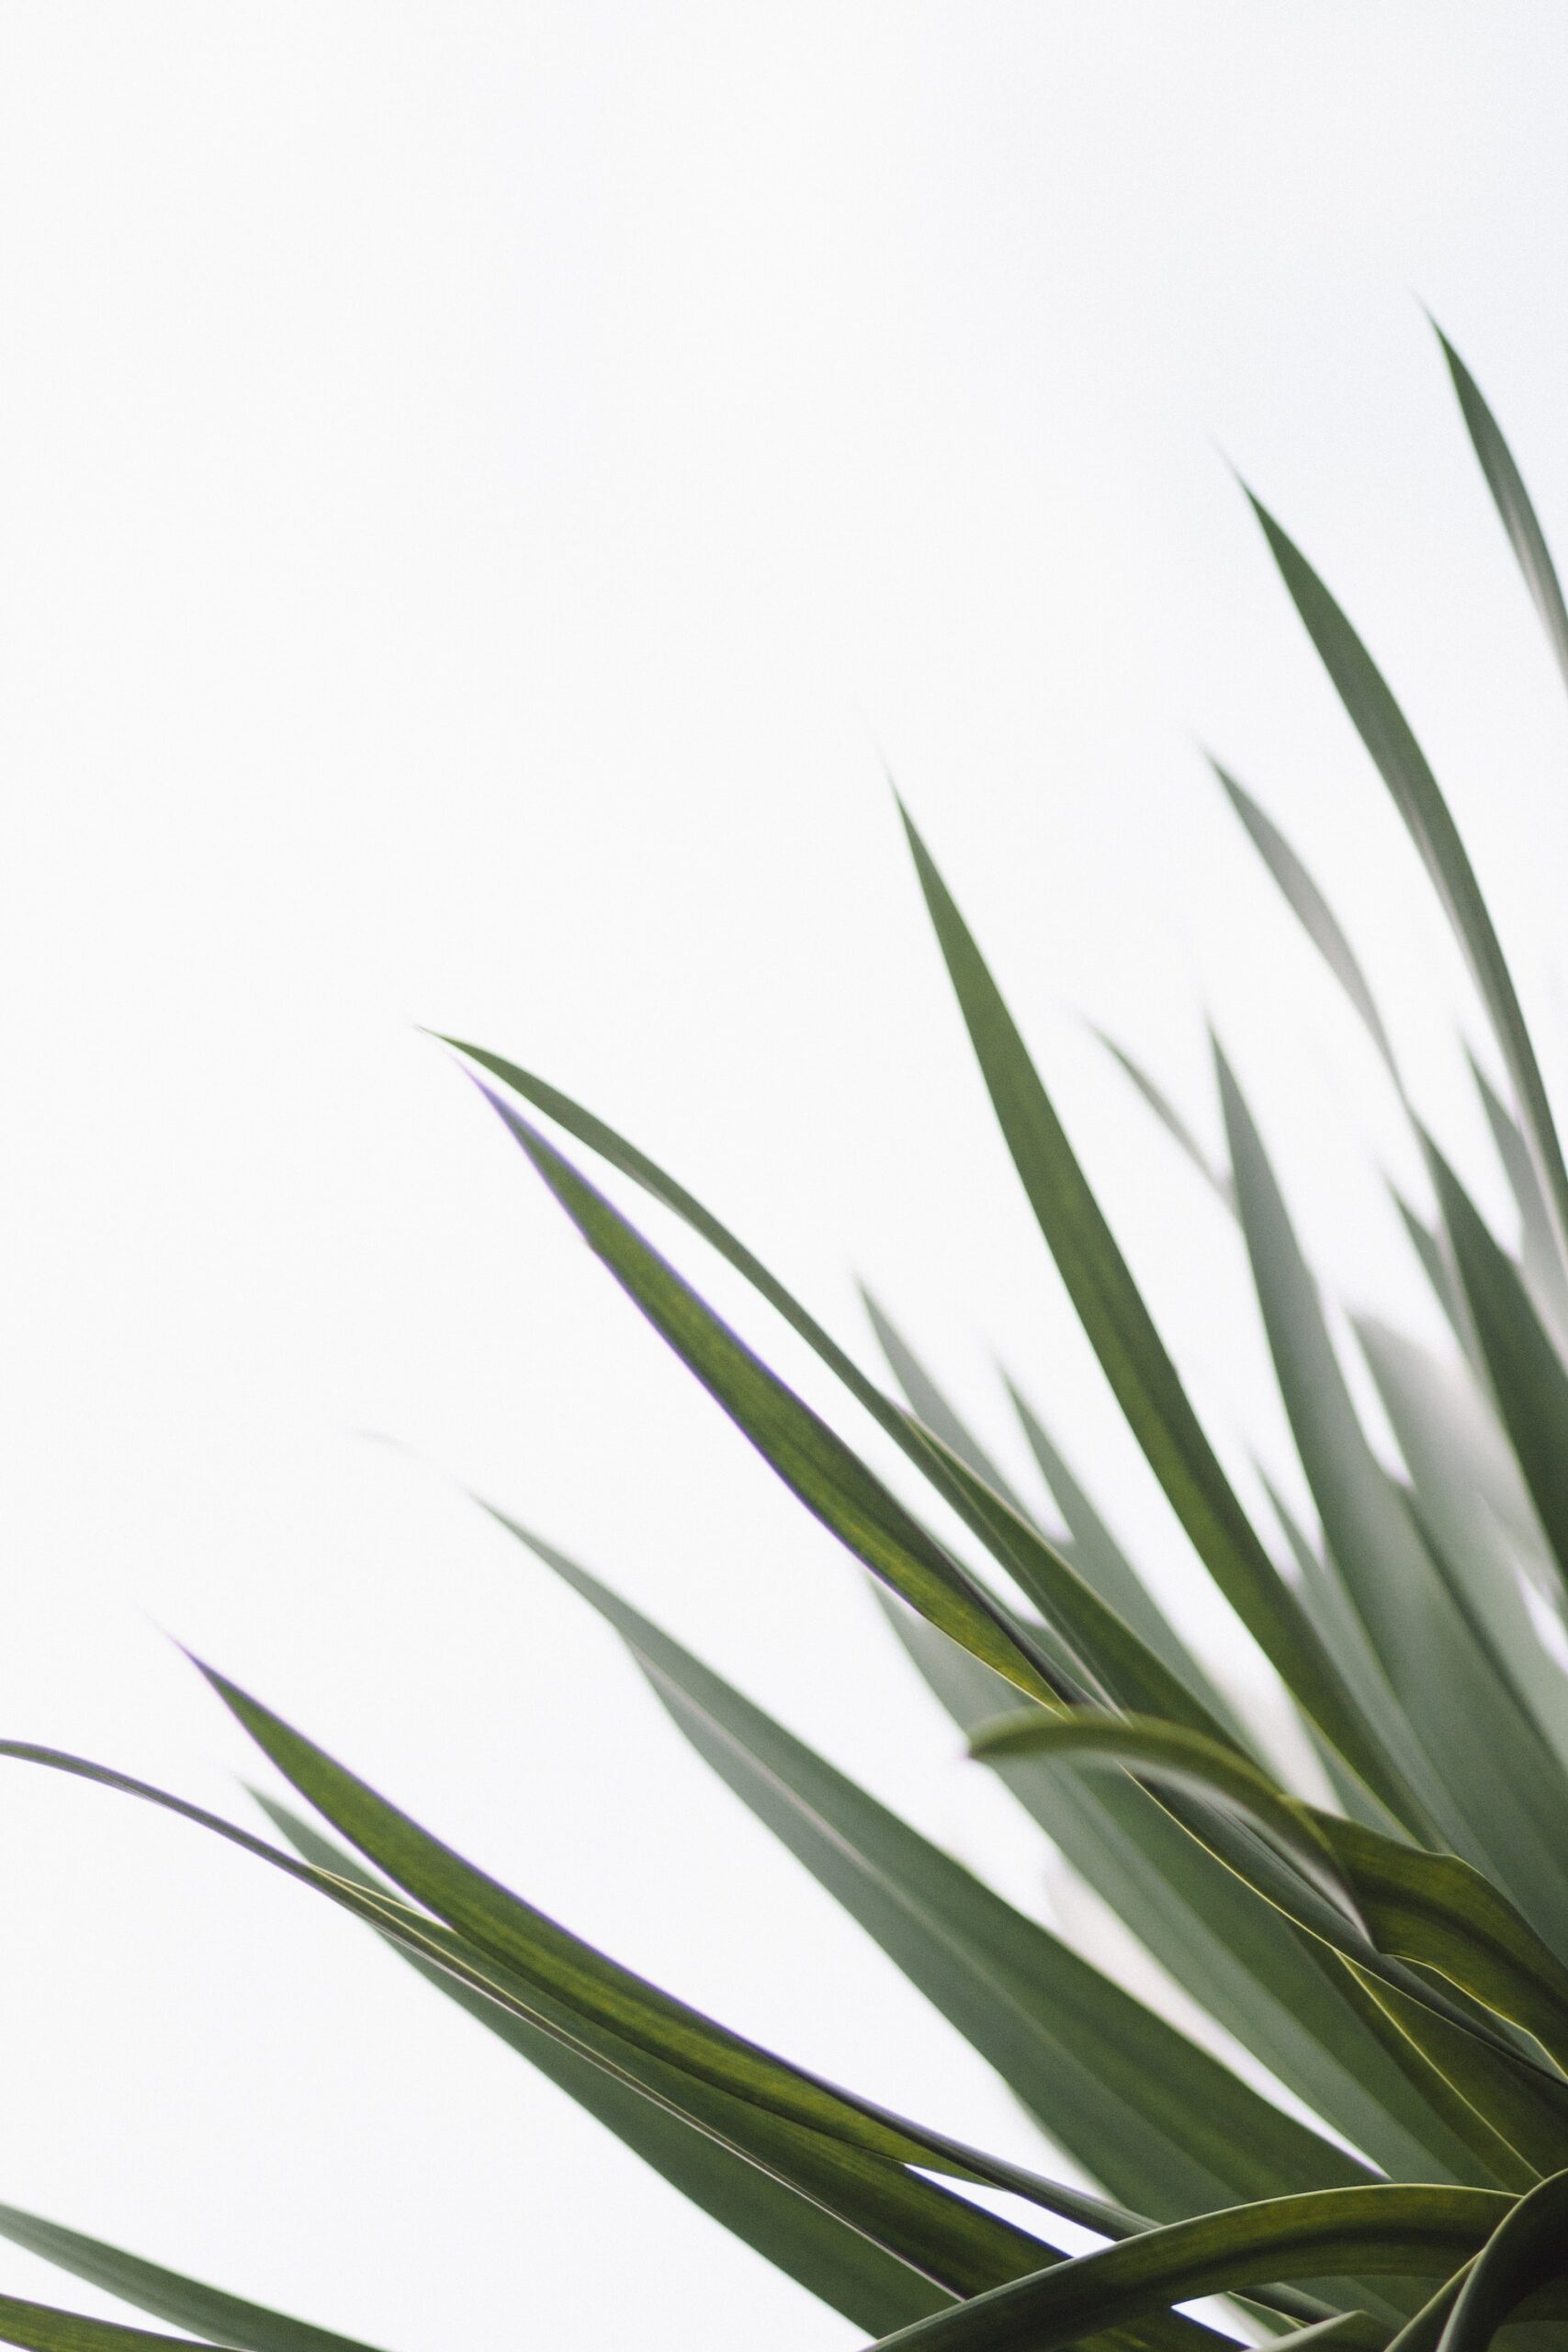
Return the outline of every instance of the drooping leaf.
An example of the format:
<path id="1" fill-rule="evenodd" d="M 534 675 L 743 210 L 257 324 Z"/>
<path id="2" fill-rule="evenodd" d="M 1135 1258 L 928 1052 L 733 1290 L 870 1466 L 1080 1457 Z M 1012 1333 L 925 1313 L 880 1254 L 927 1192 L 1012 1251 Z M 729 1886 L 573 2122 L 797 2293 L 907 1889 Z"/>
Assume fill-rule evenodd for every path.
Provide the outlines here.
<path id="1" fill-rule="evenodd" d="M 658 2174 L 737 2238 L 857 2325 L 883 2333 L 943 2306 L 953 2290 L 939 2284 L 932 2271 L 953 2262 L 955 2276 L 975 2277 L 978 2265 L 967 2242 L 953 2249 L 945 2226 L 956 2199 L 936 2182 L 892 2175 L 896 2204 L 883 2193 L 879 2168 L 843 2144 L 780 2122 L 756 2106 L 704 2085 L 561 2009 L 551 2011 L 560 2030 L 555 2033 L 394 1941 L 389 1947 L 429 1983 L 561 2089 Z M 362 1863 L 288 1807 L 253 1792 L 280 1834 L 315 1866 L 367 1886 L 375 1883 Z M 902 2237 L 911 2242 L 909 2259 L 890 2249 Z M 547 1997 L 531 1988 L 529 1998 L 538 2010 Z"/>
<path id="2" fill-rule="evenodd" d="M 976 1755 L 1032 1753 L 1128 1769 L 1149 1784 L 1190 1790 L 1249 1824 L 1291 1864 L 1289 1873 L 1260 1866 L 1258 1852 L 1220 1848 L 1229 1865 L 1296 1921 L 1355 1963 L 1362 1977 L 1375 1977 L 1476 2045 L 1472 2078 L 1485 2084 L 1495 2064 L 1523 2075 L 1536 2103 L 1559 2132 L 1568 2133 L 1568 2086 L 1554 2071 L 1531 2062 L 1484 2016 L 1487 2010 L 1534 2035 L 1552 2056 L 1568 2042 L 1568 1973 L 1496 1889 L 1456 1856 L 1425 1853 L 1282 1794 L 1225 1750 L 1173 1726 L 1115 1717 L 1014 1715 L 981 1730 L 973 1746 Z M 1444 1978 L 1479 2009 L 1462 2007 L 1431 1984 L 1433 1974 Z M 1509 2083 L 1497 2076 L 1497 2097 L 1506 2101 Z"/>

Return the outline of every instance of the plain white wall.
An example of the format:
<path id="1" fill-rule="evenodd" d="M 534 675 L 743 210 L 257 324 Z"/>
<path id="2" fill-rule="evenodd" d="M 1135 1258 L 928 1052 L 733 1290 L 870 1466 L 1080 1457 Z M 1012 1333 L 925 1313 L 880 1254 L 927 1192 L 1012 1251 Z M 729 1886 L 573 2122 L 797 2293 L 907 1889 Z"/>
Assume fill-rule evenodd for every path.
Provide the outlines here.
<path id="1" fill-rule="evenodd" d="M 1081 1029 L 1089 1010 L 1141 1053 L 1213 1138 L 1203 1011 L 1233 1043 L 1332 1286 L 1427 1319 L 1375 1170 L 1415 1175 L 1364 1046 L 1231 826 L 1193 747 L 1205 739 L 1251 779 L 1328 883 L 1392 1008 L 1427 1105 L 1495 1200 L 1452 1037 L 1466 996 L 1408 850 L 1295 625 L 1224 460 L 1241 467 L 1325 568 L 1409 704 L 1467 830 L 1555 1068 L 1568 713 L 1487 503 L 1416 297 L 1441 317 L 1492 395 L 1549 525 L 1568 516 L 1568 23 L 1551 5 L 1168 0 L 1117 6 L 80 6 L 15 0 L 0 23 L 0 708 L 5 774 L 6 1417 L 0 1732 L 72 1745 L 228 1805 L 246 1754 L 164 1636 L 197 1646 L 532 1897 L 739 2027 L 947 2128 L 1027 2151 L 1028 2132 L 986 2072 L 687 1757 L 606 1636 L 464 1505 L 446 1473 L 508 1500 L 1028 1904 L 1044 1900 L 1043 1860 L 891 1654 L 852 1565 L 790 1501 L 614 1291 L 418 1023 L 453 1028 L 535 1063 L 660 1153 L 860 1345 L 853 1275 L 873 1279 L 1016 1467 L 989 1361 L 1005 1352 L 1209 1645 L 1265 1691 L 1121 1436 L 993 1135 L 899 842 L 879 763 L 891 762 L 1021 1013 L 1159 1315 L 1233 1455 L 1280 1434 L 1232 1238 Z M 5 1779 L 0 2194 L 401 2352 L 526 2344 L 848 2345 L 855 2333 L 735 2246 L 349 1927 L 179 1826 L 12 1767 Z M 8 2253 L 0 2281 L 110 2309 Z"/>

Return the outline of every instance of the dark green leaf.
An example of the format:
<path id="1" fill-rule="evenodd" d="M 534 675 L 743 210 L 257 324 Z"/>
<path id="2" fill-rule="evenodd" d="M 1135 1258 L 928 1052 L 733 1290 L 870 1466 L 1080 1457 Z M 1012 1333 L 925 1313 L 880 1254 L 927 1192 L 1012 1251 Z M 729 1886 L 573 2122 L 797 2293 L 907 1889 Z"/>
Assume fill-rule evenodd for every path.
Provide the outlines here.
<path id="1" fill-rule="evenodd" d="M 1447 2276 L 1473 2255 L 1509 2209 L 1510 2199 L 1484 2190 L 1379 2185 L 1256 2203 L 1179 2222 L 1023 2278 L 884 2340 L 876 2352 L 1046 2352 L 1152 2309 L 1273 2278 L 1288 2278 L 1338 2270 L 1401 2277 Z"/>
<path id="2" fill-rule="evenodd" d="M 1568 684 L 1568 613 L 1551 553 L 1517 468 L 1491 412 L 1467 368 L 1440 329 L 1437 330 L 1468 431 L 1505 528 L 1563 678 Z"/>
<path id="3" fill-rule="evenodd" d="M 364 2346 L 339 2335 L 244 2301 L 133 2256 L 109 2245 L 16 2208 L 0 2203 L 0 2235 L 85 2281 L 215 2346 L 239 2347 L 239 2352 L 367 2352 Z"/>
<path id="4" fill-rule="evenodd" d="M 925 898 L 1000 1126 L 1039 1225 L 1123 1412 L 1202 1561 L 1322 1732 L 1402 1818 L 1411 1794 L 1346 1692 L 1327 1654 L 1253 1531 L 1197 1419 L 993 979 L 908 814 L 905 821 Z"/>
<path id="5" fill-rule="evenodd" d="M 1032 1696 L 1049 1701 L 1056 1695 L 1047 1666 L 1022 1648 L 996 1601 L 908 1511 L 833 1430 L 755 1355 L 588 1182 L 502 1099 L 485 1091 L 495 1110 L 590 1246 L 656 1329 L 806 1507 L 875 1574 L 940 1627 Z"/>
<path id="6" fill-rule="evenodd" d="M 1551 1929 L 1568 1931 L 1568 1885 L 1560 1826 L 1568 1790 L 1554 1757 L 1472 1638 L 1401 1493 L 1374 1454 L 1361 1427 L 1329 1335 L 1317 1286 L 1302 1255 L 1282 1197 L 1240 1090 L 1216 1048 L 1219 1079 L 1246 1239 L 1282 1396 L 1333 1557 L 1402 1712 L 1382 1726 L 1391 1745 L 1403 1723 L 1399 1757 L 1410 1778 L 1418 1781 L 1433 1818 L 1423 1842 L 1450 1845 L 1490 1871 Z"/>
<path id="7" fill-rule="evenodd" d="M 1495 2335 L 1531 2296 L 1568 2275 L 1568 2171 L 1560 2171 L 1520 2199 L 1490 2237 L 1462 2284 L 1441 2337 L 1441 2352 L 1485 2352 Z"/>
<path id="8" fill-rule="evenodd" d="M 984 1760 L 1010 1754 L 1068 1757 L 1086 1766 L 1134 1771 L 1140 1780 L 1189 1792 L 1230 1812 L 1258 1829 L 1328 1905 L 1342 1913 L 1359 1938 L 1366 1932 L 1348 1880 L 1308 1810 L 1287 1798 L 1260 1772 L 1235 1753 L 1182 1727 L 1146 1718 L 1105 1716 L 1077 1711 L 1060 1715 L 1014 1714 L 980 1728 L 971 1742 L 971 1753 Z"/>
<path id="9" fill-rule="evenodd" d="M 1440 1152 L 1427 1138 L 1427 1154 L 1463 1289 L 1502 1420 L 1561 1575 L 1568 1578 L 1568 1373 L 1512 1261 L 1491 1236 Z"/>
<path id="10" fill-rule="evenodd" d="M 1465 849 L 1434 775 L 1396 702 L 1360 640 L 1310 564 L 1255 498 L 1252 503 L 1283 580 L 1348 713 L 1393 797 L 1443 904 L 1492 1023 L 1540 1174 L 1561 1251 L 1568 1248 L 1568 1176 L 1543 1082 L 1506 960 Z"/>
<path id="11" fill-rule="evenodd" d="M 24 2352 L 168 2352 L 188 2340 L 96 2319 L 7 2296 L 0 2296 L 0 2342 L 26 2348 Z"/>
<path id="12" fill-rule="evenodd" d="M 1332 2186 L 1364 2176 L 1362 2166 L 1282 2114 L 834 1770 L 579 1566 L 513 1521 L 501 1521 L 616 1629 L 677 1724 L 710 1765 L 999 2073 L 1052 2136 L 1122 2199 L 1165 2219 L 1214 2197 L 1278 2193 L 1283 2187 Z"/>
<path id="13" fill-rule="evenodd" d="M 1407 2043 L 1393 2052 L 1364 2014 L 1365 1999 L 1337 1954 L 1294 1925 L 1196 1839 L 1153 1797 L 1126 1776 L 1091 1778 L 1063 1772 L 1035 1758 L 992 1758 L 990 1769 L 1182 1986 L 1316 2111 L 1393 2176 L 1501 2186 L 1491 2172 L 1478 2172 L 1468 2141 L 1433 2110 L 1429 2086 L 1411 2065 Z M 967 1736 L 1010 1703 L 1010 1689 L 890 1600 L 883 1610 L 919 1673 Z"/>

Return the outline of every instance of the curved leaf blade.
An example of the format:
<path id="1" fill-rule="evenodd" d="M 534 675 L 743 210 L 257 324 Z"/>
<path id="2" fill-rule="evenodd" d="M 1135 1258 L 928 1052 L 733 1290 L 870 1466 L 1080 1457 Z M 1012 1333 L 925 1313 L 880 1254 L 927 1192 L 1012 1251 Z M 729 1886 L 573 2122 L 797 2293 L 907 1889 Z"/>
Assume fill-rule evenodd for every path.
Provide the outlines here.
<path id="1" fill-rule="evenodd" d="M 1506 2214 L 1513 2200 L 1485 2190 L 1380 2184 L 1259 2203 L 1194 2218 L 1053 2267 L 977 2298 L 883 2341 L 875 2352 L 1053 2352 L 1091 2330 L 1122 2324 L 1140 2313 L 1207 2293 L 1228 2291 L 1268 2278 L 1289 2278 L 1339 2271 L 1402 2277 L 1447 2276 L 1472 2256 Z"/>
<path id="2" fill-rule="evenodd" d="M 1463 2283 L 1440 2339 L 1440 2352 L 1485 2352 L 1497 2330 L 1534 2294 L 1568 2275 L 1568 2171 L 1560 2171 L 1520 2199 L 1489 2239 Z"/>
<path id="3" fill-rule="evenodd" d="M 837 1771 L 601 1582 L 525 1527 L 494 1514 L 615 1630 L 680 1729 L 705 1760 L 997 2070 L 1050 2134 L 1121 2199 L 1164 2219 L 1190 2211 L 1224 2182 L 1224 2196 L 1269 2194 L 1366 2177 L 1364 2167 L 1279 2110 Z"/>

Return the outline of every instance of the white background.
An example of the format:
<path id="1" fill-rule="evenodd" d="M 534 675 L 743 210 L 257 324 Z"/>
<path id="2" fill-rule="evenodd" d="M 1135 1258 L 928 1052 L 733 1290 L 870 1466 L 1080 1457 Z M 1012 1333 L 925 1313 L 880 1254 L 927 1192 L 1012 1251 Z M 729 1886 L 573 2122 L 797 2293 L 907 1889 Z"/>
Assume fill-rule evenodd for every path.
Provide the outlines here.
<path id="1" fill-rule="evenodd" d="M 1430 1326 L 1377 1171 L 1416 1176 L 1363 1044 L 1218 802 L 1200 739 L 1248 775 L 1326 881 L 1389 1001 L 1427 1109 L 1495 1200 L 1452 1038 L 1467 1001 L 1413 859 L 1296 627 L 1228 469 L 1240 467 L 1324 566 L 1402 692 L 1449 786 L 1555 1070 L 1568 713 L 1471 457 L 1418 297 L 1469 354 L 1550 524 L 1568 518 L 1568 21 L 1550 4 L 919 6 L 10 5 L 0 20 L 0 724 L 4 760 L 6 1457 L 0 1732 L 70 1744 L 236 1808 L 244 1748 L 166 1637 L 198 1647 L 523 1891 L 731 2022 L 934 2123 L 1027 2152 L 1028 2133 L 987 2074 L 686 1755 L 605 1634 L 467 1507 L 446 1473 L 510 1502 L 1028 1904 L 1047 1901 L 1045 1864 L 893 1655 L 852 1565 L 798 1510 L 637 1319 L 419 1023 L 454 1028 L 534 1063 L 663 1156 L 860 1347 L 854 1275 L 874 1282 L 1017 1468 L 990 1363 L 1003 1351 L 1206 1644 L 1268 1697 L 1121 1438 L 992 1132 L 898 840 L 880 762 L 891 763 L 1011 993 L 1181 1362 L 1233 1458 L 1280 1435 L 1233 1237 L 1082 1030 L 1088 1010 L 1142 1054 L 1214 1140 L 1204 1011 L 1234 1046 L 1331 1284 Z M 0 2195 L 402 2352 L 448 2346 L 850 2345 L 856 2333 L 735 2245 L 345 1923 L 179 1826 L 8 1766 L 1 1805 Z M 101 2307 L 16 2255 L 5 2284 Z"/>

